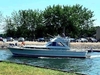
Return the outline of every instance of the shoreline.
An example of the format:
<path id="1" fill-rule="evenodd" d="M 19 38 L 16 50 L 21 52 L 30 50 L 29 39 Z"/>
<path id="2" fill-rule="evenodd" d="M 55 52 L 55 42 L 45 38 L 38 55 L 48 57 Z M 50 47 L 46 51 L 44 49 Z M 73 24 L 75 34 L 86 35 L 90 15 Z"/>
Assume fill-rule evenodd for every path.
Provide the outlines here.
<path id="1" fill-rule="evenodd" d="M 100 50 L 100 42 L 95 43 L 97 42 L 71 42 L 70 44 L 70 48 L 73 49 L 81 50 L 79 49 L 84 50 L 82 49 L 87 50 L 92 50 L 90 49 L 96 50 Z M 1 42 L 0 40 L 0 49 L 8 49 L 6 48 L 10 45 L 8 44 L 15 44 L 16 42 Z M 45 42 L 39 42 L 29 41 L 25 41 L 25 44 L 28 45 L 43 45 L 47 43 Z M 21 44 L 21 42 L 17 42 L 17 43 L 19 47 Z"/>

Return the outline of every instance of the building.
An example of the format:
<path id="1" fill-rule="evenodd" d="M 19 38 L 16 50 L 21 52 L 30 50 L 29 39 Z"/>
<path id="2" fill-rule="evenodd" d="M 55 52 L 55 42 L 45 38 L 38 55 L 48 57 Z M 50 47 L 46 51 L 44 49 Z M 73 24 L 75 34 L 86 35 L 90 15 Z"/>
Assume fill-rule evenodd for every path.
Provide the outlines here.
<path id="1" fill-rule="evenodd" d="M 100 27 L 98 27 L 96 31 L 96 39 L 99 40 L 100 40 Z"/>

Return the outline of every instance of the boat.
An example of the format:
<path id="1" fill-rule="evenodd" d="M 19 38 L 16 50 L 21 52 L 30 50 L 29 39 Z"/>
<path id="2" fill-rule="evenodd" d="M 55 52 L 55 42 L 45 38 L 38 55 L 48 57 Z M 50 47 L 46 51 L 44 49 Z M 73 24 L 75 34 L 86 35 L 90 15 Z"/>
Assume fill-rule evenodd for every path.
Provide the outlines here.
<path id="1" fill-rule="evenodd" d="M 69 39 L 64 37 L 58 36 L 55 37 L 48 42 L 44 45 L 39 46 L 35 45 L 24 45 L 23 47 L 15 46 L 9 46 L 8 48 L 11 52 L 13 55 L 14 56 L 27 56 L 30 57 L 28 56 L 35 57 L 62 57 L 60 58 L 65 57 L 69 57 L 82 58 L 86 58 L 88 53 L 87 51 L 74 51 L 70 49 L 70 43 Z"/>

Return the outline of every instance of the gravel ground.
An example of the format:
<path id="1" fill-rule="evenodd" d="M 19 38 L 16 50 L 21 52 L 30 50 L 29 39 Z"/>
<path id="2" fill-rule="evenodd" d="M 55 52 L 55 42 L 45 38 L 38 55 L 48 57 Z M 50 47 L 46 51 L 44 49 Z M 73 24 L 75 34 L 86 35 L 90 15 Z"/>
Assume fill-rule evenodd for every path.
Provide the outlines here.
<path id="1" fill-rule="evenodd" d="M 77 43 L 71 43 L 70 46 L 71 48 L 76 49 L 100 49 L 100 42 L 94 43 L 89 42 L 85 43 L 81 43 L 79 42 Z"/>

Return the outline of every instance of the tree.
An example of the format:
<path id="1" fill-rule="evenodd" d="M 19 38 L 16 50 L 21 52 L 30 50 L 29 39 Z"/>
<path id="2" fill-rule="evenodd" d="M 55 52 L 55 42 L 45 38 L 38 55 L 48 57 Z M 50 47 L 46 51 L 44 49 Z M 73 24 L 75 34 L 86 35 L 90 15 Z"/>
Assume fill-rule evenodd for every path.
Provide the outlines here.
<path id="1" fill-rule="evenodd" d="M 4 30 L 4 25 L 5 27 L 4 22 L 4 18 L 1 12 L 0 13 L 0 32 Z M 1 34 L 2 34 L 2 33 L 1 32 Z"/>
<path id="2" fill-rule="evenodd" d="M 61 26 L 61 17 L 63 12 L 62 7 L 63 6 L 57 5 L 58 6 L 53 5 L 53 7 L 50 6 L 45 9 L 44 14 L 45 24 L 47 28 L 47 29 L 48 32 L 46 32 L 50 34 L 54 33 L 53 35 L 55 34 L 59 34 L 61 32 L 57 29 L 61 28 L 62 24 Z M 53 32 L 57 32 L 55 33 Z"/>
<path id="3" fill-rule="evenodd" d="M 14 36 L 12 37 L 16 36 L 15 31 L 16 33 L 16 28 L 11 18 L 7 16 L 5 19 L 6 24 L 5 29 L 7 36 Z"/>
<path id="4" fill-rule="evenodd" d="M 35 38 L 35 36 L 36 32 L 34 32 L 38 29 L 36 28 L 39 27 L 44 24 L 42 23 L 43 21 L 43 19 L 41 18 L 43 18 L 41 13 L 43 13 L 37 10 L 34 10 L 34 11 L 30 9 L 28 10 L 19 10 L 18 12 L 14 11 L 12 14 L 11 18 L 6 18 L 6 22 L 7 26 L 6 27 L 6 31 L 8 31 L 8 30 L 12 32 L 13 31 L 15 35 L 16 33 L 16 37 L 21 37 L 19 36 L 24 37 L 31 37 L 31 39 Z M 8 33 L 7 33 L 7 34 L 11 35 Z"/>
<path id="5" fill-rule="evenodd" d="M 53 31 L 54 33 L 55 32 L 54 34 L 62 33 L 66 33 L 65 34 L 70 36 L 75 37 L 82 35 L 84 35 L 83 30 L 91 28 L 93 25 L 93 21 L 95 20 L 91 18 L 94 16 L 92 11 L 87 9 L 87 8 L 84 7 L 78 4 L 71 6 L 63 6 L 63 7 L 59 5 L 56 5 L 55 7 L 55 5 L 51 7 L 52 6 L 47 7 L 44 12 L 45 24 L 49 29 L 47 30 L 50 30 L 50 27 L 52 32 L 51 31 L 51 35 Z M 57 31 L 61 30 L 60 31 L 60 32 Z"/>
<path id="6" fill-rule="evenodd" d="M 65 33 L 65 35 L 72 37 L 87 36 L 89 36 L 92 29 L 91 28 L 93 27 L 93 23 L 95 20 L 93 19 L 93 15 L 94 16 L 92 11 L 87 9 L 88 8 L 83 7 L 82 5 L 76 4 L 77 5 L 69 6 L 65 6 L 57 5 L 49 6 L 43 11 L 29 9 L 27 10 L 20 10 L 17 12 L 13 12 L 11 17 L 10 18 L 6 18 L 6 24 L 8 25 L 7 28 L 7 34 L 12 35 L 9 33 L 13 31 L 13 35 L 17 34 L 15 35 L 18 37 L 20 36 L 25 37 L 31 37 L 32 40 L 34 38 L 46 36 L 46 34 L 55 35 Z M 13 28 L 10 28 L 11 27 Z"/>
<path id="7" fill-rule="evenodd" d="M 95 20 L 91 18 L 94 16 L 92 11 L 87 9 L 87 8 L 84 7 L 78 4 L 74 5 L 72 7 L 72 15 L 73 19 L 72 20 L 74 25 L 76 26 L 78 34 L 76 34 L 80 36 L 81 35 L 87 35 L 83 32 L 85 31 L 89 31 L 87 30 L 93 26 L 93 21 Z M 79 34 L 79 32 L 80 32 L 80 33 Z"/>

